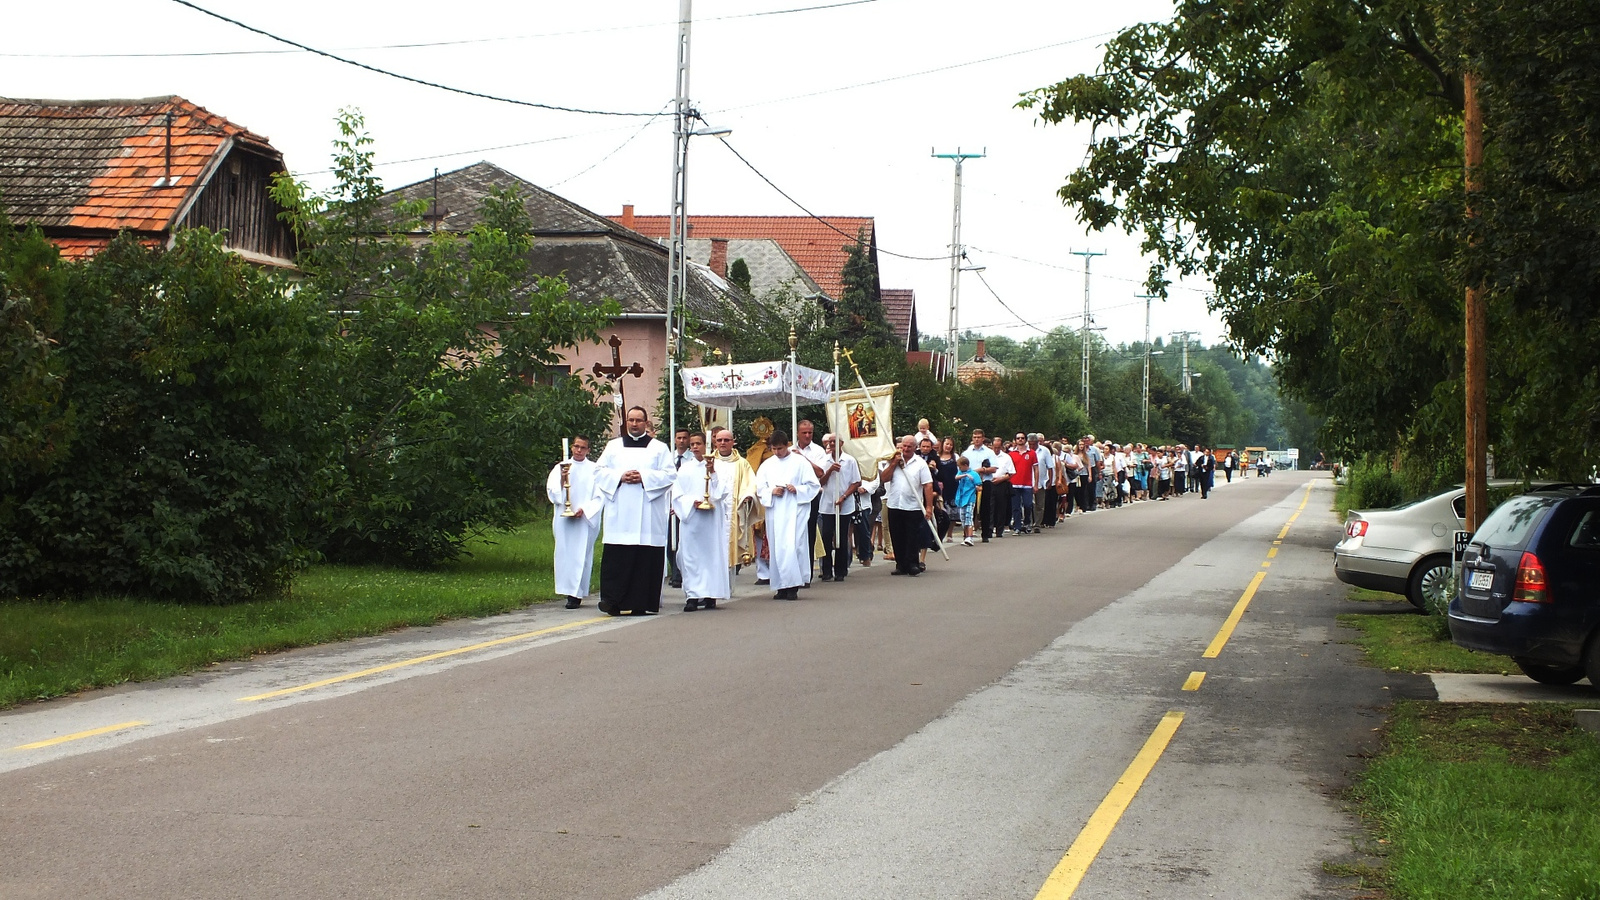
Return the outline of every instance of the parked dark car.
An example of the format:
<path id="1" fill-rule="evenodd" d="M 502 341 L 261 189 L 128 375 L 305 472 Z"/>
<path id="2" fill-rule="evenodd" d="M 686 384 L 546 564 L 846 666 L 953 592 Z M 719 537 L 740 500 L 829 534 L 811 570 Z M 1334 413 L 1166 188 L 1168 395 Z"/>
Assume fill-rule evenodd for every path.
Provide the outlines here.
<path id="1" fill-rule="evenodd" d="M 1449 628 L 1455 644 L 1471 649 L 1510 656 L 1527 676 L 1546 684 L 1571 684 L 1587 676 L 1593 686 L 1600 688 L 1600 487 L 1570 486 L 1537 491 L 1509 499 L 1493 511 L 1471 537 L 1465 553 L 1460 584 L 1449 608 Z"/>

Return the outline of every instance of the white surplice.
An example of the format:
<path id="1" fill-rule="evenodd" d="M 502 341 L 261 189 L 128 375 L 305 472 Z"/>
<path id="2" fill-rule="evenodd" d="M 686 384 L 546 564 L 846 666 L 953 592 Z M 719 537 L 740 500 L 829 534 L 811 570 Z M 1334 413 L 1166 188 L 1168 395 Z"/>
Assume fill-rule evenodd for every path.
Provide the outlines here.
<path id="1" fill-rule="evenodd" d="M 687 599 L 731 599 L 731 569 L 729 560 L 732 501 L 730 482 L 720 465 L 715 467 L 709 481 L 709 496 L 714 508 L 710 510 L 698 509 L 695 504 L 706 499 L 708 491 L 705 464 L 690 455 L 680 465 L 672 492 L 672 507 L 680 524 L 679 538 L 676 559 L 682 578 L 682 588 Z"/>
<path id="2" fill-rule="evenodd" d="M 642 447 L 626 447 L 623 437 L 610 440 L 597 463 L 596 485 L 604 500 L 604 544 L 666 547 L 669 493 L 676 476 L 672 463 L 672 453 L 665 443 L 652 439 Z M 637 469 L 643 480 L 638 484 L 621 483 L 622 474 Z"/>
<path id="3" fill-rule="evenodd" d="M 547 495 L 554 508 L 552 527 L 555 539 L 555 554 L 554 561 L 555 587 L 557 595 L 583 598 L 589 593 L 594 560 L 594 545 L 600 529 L 604 500 L 596 486 L 597 465 L 588 459 L 573 462 L 568 477 L 568 490 L 563 490 L 561 483 L 561 464 L 555 465 L 547 480 Z M 572 508 L 578 515 L 567 517 L 562 515 L 569 495 Z"/>
<path id="4" fill-rule="evenodd" d="M 808 527 L 811 501 L 820 493 L 820 484 L 811 463 L 792 451 L 784 459 L 774 456 L 764 460 L 757 474 L 757 495 L 766 510 L 766 531 L 769 543 L 771 583 L 778 590 L 803 586 L 809 579 L 811 568 L 811 549 L 808 542 Z M 797 490 L 774 496 L 773 486 L 791 485 Z"/>

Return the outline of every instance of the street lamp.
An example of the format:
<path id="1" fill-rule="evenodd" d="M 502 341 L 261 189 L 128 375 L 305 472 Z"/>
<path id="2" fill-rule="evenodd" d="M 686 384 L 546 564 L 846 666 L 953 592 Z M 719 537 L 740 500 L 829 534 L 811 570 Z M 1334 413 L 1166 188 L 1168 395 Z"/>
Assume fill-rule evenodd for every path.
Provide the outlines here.
<path id="1" fill-rule="evenodd" d="M 1164 355 L 1164 351 L 1150 349 L 1148 340 L 1145 345 L 1145 351 L 1143 386 L 1143 403 L 1144 429 L 1148 438 L 1149 432 L 1149 409 L 1150 387 L 1150 360 L 1152 356 Z"/>

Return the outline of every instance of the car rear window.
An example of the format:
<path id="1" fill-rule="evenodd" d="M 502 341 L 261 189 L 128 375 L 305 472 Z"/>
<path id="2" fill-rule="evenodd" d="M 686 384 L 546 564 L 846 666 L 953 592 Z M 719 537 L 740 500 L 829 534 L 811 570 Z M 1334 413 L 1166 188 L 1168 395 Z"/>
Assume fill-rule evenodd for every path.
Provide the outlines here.
<path id="1" fill-rule="evenodd" d="M 1563 498 L 1549 496 L 1525 495 L 1510 499 L 1493 511 L 1471 539 L 1475 543 L 1481 543 L 1498 550 L 1517 550 L 1524 549 L 1535 527 L 1543 518 L 1547 511 Z"/>
<path id="2" fill-rule="evenodd" d="M 1577 524 L 1569 541 L 1569 545 L 1577 549 L 1592 550 L 1600 550 L 1600 510 L 1589 510 L 1583 514 Z"/>

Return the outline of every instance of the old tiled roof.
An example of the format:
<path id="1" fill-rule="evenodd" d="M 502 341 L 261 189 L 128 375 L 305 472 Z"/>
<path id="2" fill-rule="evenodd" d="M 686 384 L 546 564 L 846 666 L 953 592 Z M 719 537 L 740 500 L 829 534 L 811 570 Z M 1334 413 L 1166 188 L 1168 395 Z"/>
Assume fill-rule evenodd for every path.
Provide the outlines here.
<path id="1" fill-rule="evenodd" d="M 665 314 L 668 250 L 663 246 L 490 163 L 482 162 L 396 189 L 386 195 L 388 201 L 423 199 L 431 205 L 437 189 L 440 230 L 467 232 L 481 221 L 480 205 L 492 188 L 518 188 L 530 217 L 535 241 L 530 257 L 535 272 L 547 276 L 564 275 L 570 287 L 570 299 L 595 305 L 607 298 L 616 299 L 625 314 Z M 744 298 L 704 267 L 691 264 L 686 296 L 689 309 L 705 321 L 723 325 L 742 317 Z"/>
<path id="2" fill-rule="evenodd" d="M 198 194 L 229 142 L 247 145 L 272 159 L 282 160 L 265 139 L 178 96 L 131 100 L 63 101 L 0 98 L 0 203 L 14 222 L 34 222 L 48 229 L 116 230 L 123 228 L 158 234 L 170 228 Z M 65 255 L 79 255 L 98 243 L 71 240 L 62 244 Z M 172 114 L 169 170 L 167 114 Z"/>
<path id="3" fill-rule="evenodd" d="M 913 289 L 899 289 L 883 288 L 880 292 L 881 300 L 889 325 L 897 337 L 901 338 L 908 350 L 912 348 L 915 337 L 914 333 L 915 321 L 915 294 Z"/>
<path id="4" fill-rule="evenodd" d="M 771 239 L 777 242 L 830 298 L 837 300 L 843 292 L 842 273 L 847 257 L 846 249 L 863 230 L 868 247 L 875 245 L 875 223 L 871 217 L 826 217 L 814 218 L 807 216 L 725 216 L 689 215 L 689 239 L 725 238 L 730 239 Z M 622 215 L 610 218 L 652 238 L 664 239 L 670 237 L 670 217 L 658 215 L 632 215 L 630 220 Z"/>
<path id="5" fill-rule="evenodd" d="M 389 191 L 389 202 L 400 199 L 427 202 L 425 226 L 432 226 L 437 218 L 437 229 L 465 233 L 481 221 L 480 208 L 492 189 L 516 187 L 522 196 L 535 236 L 613 235 L 640 240 L 647 239 L 599 215 L 491 163 L 480 162 Z"/>

